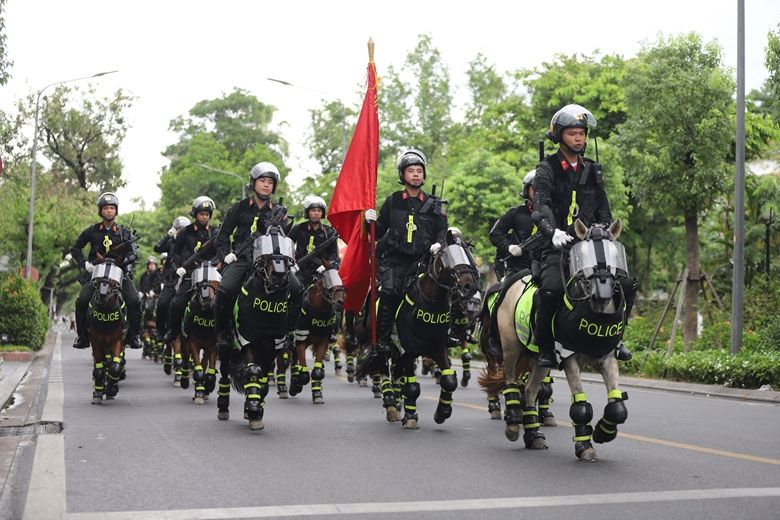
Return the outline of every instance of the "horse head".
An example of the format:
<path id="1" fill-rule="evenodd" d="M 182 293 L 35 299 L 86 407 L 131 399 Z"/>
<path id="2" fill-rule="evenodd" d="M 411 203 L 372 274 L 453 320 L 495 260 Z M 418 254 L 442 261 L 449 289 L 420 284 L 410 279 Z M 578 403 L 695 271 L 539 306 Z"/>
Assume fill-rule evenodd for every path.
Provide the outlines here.
<path id="1" fill-rule="evenodd" d="M 479 288 L 479 277 L 474 260 L 470 252 L 471 245 L 463 240 L 457 228 L 450 228 L 446 235 L 446 244 L 433 256 L 429 265 L 429 273 L 439 286 L 453 293 L 457 301 L 466 301 L 471 299 Z"/>
<path id="2" fill-rule="evenodd" d="M 567 287 L 567 297 L 571 300 L 582 301 L 587 299 L 592 310 L 598 313 L 609 313 L 614 312 L 615 301 L 614 296 L 621 290 L 618 280 L 628 276 L 626 256 L 624 246 L 616 240 L 622 230 L 621 220 L 616 220 L 609 225 L 595 224 L 588 228 L 579 218 L 575 223 L 575 232 L 581 241 L 572 246 L 569 256 L 570 274 L 571 278 Z"/>
<path id="3" fill-rule="evenodd" d="M 221 275 L 213 265 L 209 262 L 205 262 L 192 272 L 192 288 L 195 292 L 195 296 L 201 309 L 208 310 L 214 308 L 216 291 L 221 281 Z"/>
<path id="4" fill-rule="evenodd" d="M 253 259 L 255 275 L 264 282 L 266 292 L 270 293 L 285 288 L 289 283 L 288 274 L 291 268 L 295 264 L 294 245 L 291 239 L 285 236 L 281 226 L 277 225 L 271 225 L 264 235 L 257 237 L 254 242 Z"/>
<path id="5" fill-rule="evenodd" d="M 325 269 L 318 273 L 316 284 L 322 296 L 323 300 L 332 306 L 333 310 L 337 313 L 342 313 L 346 294 L 343 283 L 336 268 L 332 268 L 327 260 L 323 258 L 323 266 Z"/>
<path id="6" fill-rule="evenodd" d="M 114 262 L 111 258 L 106 258 L 104 262 L 96 265 L 92 273 L 90 282 L 94 289 L 92 300 L 96 306 L 103 308 L 108 308 L 116 305 L 119 292 L 121 289 L 124 273 Z"/>

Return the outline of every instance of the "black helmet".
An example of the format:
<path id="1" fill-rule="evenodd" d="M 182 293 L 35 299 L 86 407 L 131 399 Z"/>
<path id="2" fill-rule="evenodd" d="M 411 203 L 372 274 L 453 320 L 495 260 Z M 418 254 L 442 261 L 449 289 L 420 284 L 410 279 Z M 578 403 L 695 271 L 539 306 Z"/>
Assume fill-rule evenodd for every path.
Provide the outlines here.
<path id="1" fill-rule="evenodd" d="M 413 165 L 420 165 L 423 169 L 424 179 L 426 178 L 427 174 L 426 168 L 427 160 L 423 152 L 415 149 L 407 149 L 400 156 L 397 163 L 397 167 L 399 178 L 399 184 L 405 184 L 404 179 L 404 172 L 407 167 Z"/>
<path id="2" fill-rule="evenodd" d="M 253 189 L 256 180 L 262 177 L 267 177 L 273 180 L 273 189 L 272 193 L 275 193 L 278 184 L 281 179 L 281 176 L 276 166 L 269 162 L 260 162 L 251 169 L 249 179 L 249 188 Z"/>
<path id="3" fill-rule="evenodd" d="M 597 124 L 595 117 L 588 110 L 581 106 L 576 104 L 569 104 L 557 111 L 552 117 L 549 129 L 544 135 L 554 143 L 557 144 L 561 141 L 561 134 L 564 128 L 583 128 L 587 133 L 590 128 L 595 128 Z"/>
<path id="4" fill-rule="evenodd" d="M 322 217 L 325 218 L 327 211 L 327 206 L 325 202 L 321 197 L 313 195 L 309 195 L 304 198 L 303 203 L 304 215 L 308 220 L 308 213 L 310 209 L 315 208 L 320 208 L 322 211 Z"/>
<path id="5" fill-rule="evenodd" d="M 214 201 L 210 198 L 206 196 L 199 196 L 193 201 L 191 211 L 190 213 L 192 217 L 195 217 L 197 213 L 203 211 L 207 211 L 211 215 L 215 207 Z"/>
<path id="6" fill-rule="evenodd" d="M 99 196 L 97 203 L 98 210 L 99 216 L 103 207 L 109 205 L 114 205 L 118 215 L 118 206 L 119 204 L 117 196 L 112 192 L 105 192 Z"/>
<path id="7" fill-rule="evenodd" d="M 526 201 L 530 200 L 529 193 L 529 188 L 532 187 L 536 173 L 536 168 L 527 173 L 523 179 L 523 197 Z"/>

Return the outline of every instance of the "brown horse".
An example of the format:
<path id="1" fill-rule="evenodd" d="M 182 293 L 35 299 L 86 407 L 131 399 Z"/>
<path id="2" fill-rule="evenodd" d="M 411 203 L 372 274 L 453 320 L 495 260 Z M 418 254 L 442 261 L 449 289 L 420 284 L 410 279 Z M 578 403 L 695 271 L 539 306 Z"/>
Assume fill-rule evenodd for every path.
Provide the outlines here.
<path id="1" fill-rule="evenodd" d="M 109 400 L 114 398 L 118 392 L 118 385 L 123 373 L 124 342 L 123 337 L 123 326 L 125 322 L 124 305 L 120 295 L 124 273 L 110 258 L 95 266 L 90 281 L 94 290 L 88 309 L 88 319 L 90 340 L 94 365 L 93 370 L 93 378 L 94 384 L 92 404 L 101 404 L 104 396 Z"/>
<path id="2" fill-rule="evenodd" d="M 222 276 L 217 271 L 210 263 L 206 262 L 194 270 L 192 274 L 192 280 L 193 294 L 185 311 L 182 327 L 182 332 L 185 339 L 189 356 L 194 366 L 193 377 L 195 392 L 193 399 L 195 404 L 203 404 L 210 393 L 214 391 L 216 384 L 216 364 L 217 358 L 215 320 L 215 295 Z"/>
<path id="3" fill-rule="evenodd" d="M 322 383 L 324 376 L 323 360 L 328 349 L 330 337 L 336 324 L 337 318 L 343 309 L 345 290 L 337 270 L 323 265 L 317 276 L 315 283 L 307 290 L 295 333 L 296 344 L 295 363 L 292 369 L 290 395 L 297 395 L 309 381 L 309 371 L 306 362 L 306 348 L 311 345 L 314 356 L 314 365 L 311 373 L 312 389 L 312 399 L 315 404 L 323 404 Z"/>

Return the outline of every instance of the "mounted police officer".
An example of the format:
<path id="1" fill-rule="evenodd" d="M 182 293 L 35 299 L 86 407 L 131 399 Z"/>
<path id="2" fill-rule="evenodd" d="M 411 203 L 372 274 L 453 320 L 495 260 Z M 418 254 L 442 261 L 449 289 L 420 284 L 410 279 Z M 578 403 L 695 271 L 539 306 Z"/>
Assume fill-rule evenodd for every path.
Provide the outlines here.
<path id="1" fill-rule="evenodd" d="M 300 265 L 297 275 L 302 284 L 306 286 L 312 282 L 319 267 L 323 265 L 322 259 L 326 260 L 331 268 L 339 269 L 340 259 L 338 255 L 338 245 L 335 239 L 338 235 L 336 230 L 322 222 L 327 213 L 327 206 L 324 200 L 318 196 L 310 195 L 304 198 L 303 204 L 304 214 L 306 221 L 293 226 L 288 235 L 296 244 L 296 261 L 310 253 L 327 240 L 333 239 L 331 243 L 310 260 Z"/>
<path id="2" fill-rule="evenodd" d="M 387 197 L 378 214 L 373 208 L 365 212 L 366 222 L 376 221 L 379 295 L 377 315 L 377 335 L 380 348 L 392 348 L 390 337 L 395 314 L 402 297 L 407 276 L 414 273 L 416 264 L 424 254 L 438 252 L 444 243 L 448 226 L 446 212 L 440 200 L 422 191 L 426 176 L 426 157 L 420 150 L 408 149 L 400 157 L 397 164 L 399 183 L 405 187 Z"/>
<path id="3" fill-rule="evenodd" d="M 489 234 L 490 241 L 497 249 L 494 268 L 499 280 L 522 270 L 531 268 L 531 253 L 523 250 L 519 245 L 537 230 L 532 218 L 534 192 L 532 184 L 537 170 L 532 170 L 525 175 L 523 182 L 523 193 L 524 205 L 512 207 L 501 217 L 496 221 Z"/>
<path id="4" fill-rule="evenodd" d="M 157 259 L 153 256 L 147 257 L 146 270 L 141 276 L 138 286 L 139 290 L 142 294 L 147 295 L 151 292 L 158 294 L 160 293 L 162 284 L 162 273 L 158 268 Z"/>
<path id="5" fill-rule="evenodd" d="M 169 329 L 166 335 L 166 341 L 172 341 L 179 337 L 181 330 L 181 324 L 190 295 L 191 281 L 190 271 L 193 266 L 184 266 L 185 262 L 198 251 L 200 260 L 211 260 L 217 252 L 213 242 L 218 232 L 209 224 L 216 204 L 208 196 L 199 196 L 193 201 L 190 214 L 195 220 L 180 231 L 176 236 L 170 257 L 170 269 L 175 270 L 178 288 L 171 304 L 169 318 Z"/>
<path id="6" fill-rule="evenodd" d="M 233 307 L 242 284 L 253 264 L 252 249 L 249 248 L 239 256 L 231 250 L 231 235 L 233 244 L 236 248 L 255 237 L 264 233 L 273 222 L 285 224 L 287 210 L 283 205 L 272 202 L 271 197 L 275 192 L 281 176 L 276 166 L 269 162 L 260 162 L 251 169 L 249 176 L 249 197 L 238 202 L 228 209 L 216 240 L 217 256 L 227 267 L 222 274 L 222 279 L 216 295 L 216 315 L 217 347 L 222 348 L 232 346 L 232 325 Z M 303 289 L 297 277 L 291 272 L 289 277 L 291 285 L 291 298 L 288 316 L 297 316 L 300 311 Z M 288 330 L 293 331 L 295 324 L 295 318 L 288 320 Z"/>
<path id="7" fill-rule="evenodd" d="M 557 363 L 551 324 L 554 315 L 562 300 L 564 288 L 560 271 L 561 249 L 574 240 L 573 221 L 578 218 L 587 226 L 597 223 L 611 223 L 612 217 L 600 165 L 584 156 L 588 131 L 596 126 L 596 119 L 587 109 L 575 104 L 565 106 L 553 115 L 546 137 L 559 146 L 556 153 L 547 157 L 537 166 L 533 185 L 534 193 L 533 220 L 543 235 L 551 240 L 542 251 L 539 302 L 536 316 L 535 341 L 540 351 L 537 361 L 539 367 L 556 367 Z M 626 317 L 630 313 L 637 287 L 636 278 L 620 281 L 626 300 Z M 620 344 L 616 352 L 618 359 L 630 359 L 631 353 Z"/>
<path id="8" fill-rule="evenodd" d="M 176 237 L 181 230 L 190 225 L 190 220 L 185 216 L 178 216 L 173 220 L 171 228 L 167 232 L 158 242 L 153 249 L 157 252 L 161 253 L 163 285 L 157 304 L 157 330 L 162 339 L 167 333 L 169 325 L 169 316 L 171 303 L 176 293 L 176 285 L 177 279 L 175 274 L 176 268 L 171 265 L 172 252 Z"/>
<path id="9" fill-rule="evenodd" d="M 77 264 L 83 266 L 88 273 L 92 273 L 97 263 L 101 263 L 108 257 L 125 259 L 120 266 L 125 273 L 122 284 L 122 295 L 128 311 L 128 319 L 127 343 L 132 348 L 141 348 L 142 344 L 139 334 L 141 314 L 138 292 L 128 273 L 130 267 L 138 258 L 138 248 L 131 230 L 115 223 L 115 219 L 118 213 L 118 199 L 114 193 L 107 192 L 100 195 L 97 202 L 98 212 L 102 221 L 86 228 L 75 241 L 70 250 L 70 254 Z M 87 310 L 94 288 L 87 278 L 77 299 L 75 308 L 76 314 L 77 337 L 73 344 L 74 348 L 88 348 L 90 344 L 88 334 Z M 82 250 L 88 243 L 91 247 L 86 259 Z"/>

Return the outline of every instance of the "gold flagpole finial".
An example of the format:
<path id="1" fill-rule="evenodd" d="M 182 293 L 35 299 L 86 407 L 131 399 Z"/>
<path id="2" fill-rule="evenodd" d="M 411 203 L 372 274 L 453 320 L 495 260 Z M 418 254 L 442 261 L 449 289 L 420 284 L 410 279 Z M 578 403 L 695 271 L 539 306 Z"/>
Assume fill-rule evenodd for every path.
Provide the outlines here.
<path id="1" fill-rule="evenodd" d="M 373 40 L 370 36 L 368 42 L 369 63 L 374 63 L 374 44 Z"/>

